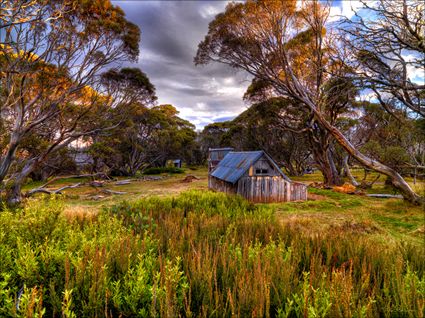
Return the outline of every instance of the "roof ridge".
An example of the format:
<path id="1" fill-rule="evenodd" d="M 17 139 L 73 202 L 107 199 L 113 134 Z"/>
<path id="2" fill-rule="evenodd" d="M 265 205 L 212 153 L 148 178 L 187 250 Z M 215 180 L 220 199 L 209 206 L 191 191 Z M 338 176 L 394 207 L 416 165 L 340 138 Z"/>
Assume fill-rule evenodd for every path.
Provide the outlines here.
<path id="1" fill-rule="evenodd" d="M 252 153 L 261 152 L 265 152 L 262 150 L 256 150 L 254 151 L 231 151 L 228 153 Z"/>

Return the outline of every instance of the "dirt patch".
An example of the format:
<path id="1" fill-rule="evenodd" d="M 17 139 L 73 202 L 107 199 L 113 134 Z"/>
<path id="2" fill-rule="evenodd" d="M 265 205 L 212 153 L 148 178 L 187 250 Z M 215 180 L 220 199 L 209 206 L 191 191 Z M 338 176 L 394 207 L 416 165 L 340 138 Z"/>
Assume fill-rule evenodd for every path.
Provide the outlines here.
<path id="1" fill-rule="evenodd" d="M 327 200 L 328 198 L 326 196 L 312 193 L 308 193 L 307 198 L 309 200 L 315 201 L 322 200 Z"/>
<path id="2" fill-rule="evenodd" d="M 340 230 L 344 232 L 361 233 L 366 233 L 368 234 L 373 233 L 380 232 L 380 229 L 370 222 L 363 222 L 365 221 L 357 222 L 347 221 L 342 224 L 342 225 L 335 227 L 336 230 Z"/>
<path id="3" fill-rule="evenodd" d="M 194 181 L 195 180 L 200 180 L 200 178 L 193 175 L 188 175 L 180 182 L 185 183 L 189 183 Z"/>

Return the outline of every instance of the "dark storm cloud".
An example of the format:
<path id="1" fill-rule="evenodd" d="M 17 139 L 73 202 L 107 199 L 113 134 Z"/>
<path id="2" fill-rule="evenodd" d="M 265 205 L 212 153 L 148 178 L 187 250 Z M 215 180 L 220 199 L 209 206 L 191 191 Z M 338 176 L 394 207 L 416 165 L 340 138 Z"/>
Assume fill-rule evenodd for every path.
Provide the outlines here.
<path id="1" fill-rule="evenodd" d="M 236 72 L 225 65 L 215 64 L 197 67 L 192 63 L 199 43 L 207 33 L 209 23 L 217 13 L 222 12 L 226 5 L 227 1 L 114 1 L 114 4 L 119 5 L 125 12 L 128 19 L 139 26 L 142 32 L 141 51 L 138 66 L 145 72 L 156 87 L 160 103 L 170 103 L 177 107 L 183 117 L 189 120 L 201 128 L 206 124 L 224 118 L 231 119 L 245 109 L 242 99 L 243 94 L 249 82 L 246 74 Z"/>

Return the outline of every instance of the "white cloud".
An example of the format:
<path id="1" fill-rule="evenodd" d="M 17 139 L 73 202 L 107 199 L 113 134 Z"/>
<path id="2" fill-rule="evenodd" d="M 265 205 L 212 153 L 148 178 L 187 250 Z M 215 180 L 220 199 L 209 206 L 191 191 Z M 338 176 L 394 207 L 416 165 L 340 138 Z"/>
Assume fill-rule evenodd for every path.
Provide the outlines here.
<path id="1" fill-rule="evenodd" d="M 407 64 L 407 75 L 410 80 L 414 83 L 419 84 L 423 84 L 425 79 L 425 72 L 423 67 L 417 67 L 411 64 Z M 403 55 L 404 60 L 408 62 L 412 62 L 416 60 L 416 61 L 421 59 L 421 56 L 420 56 L 413 54 Z M 414 64 L 418 65 L 418 62 Z"/>
<path id="2" fill-rule="evenodd" d="M 235 82 L 233 77 L 226 77 L 227 78 L 224 78 L 223 82 L 225 83 L 223 84 L 229 85 L 233 84 Z"/>
<path id="3" fill-rule="evenodd" d="M 236 83 L 234 79 L 230 77 L 225 78 L 217 80 L 214 76 L 209 83 L 204 84 L 204 88 L 212 92 L 215 92 L 216 95 L 227 96 L 242 98 L 246 90 L 246 84 L 244 85 Z"/>
<path id="4" fill-rule="evenodd" d="M 197 109 L 202 111 L 207 109 L 207 104 L 203 102 L 197 102 L 196 105 Z"/>
<path id="5" fill-rule="evenodd" d="M 345 17 L 349 19 L 351 19 L 354 15 L 363 5 L 360 1 L 356 0 L 345 0 L 338 3 L 335 3 L 330 9 L 329 21 L 332 22 L 339 20 L 341 17 Z"/>
<path id="6" fill-rule="evenodd" d="M 223 11 L 224 7 L 223 5 L 217 6 L 215 6 L 208 4 L 200 8 L 199 12 L 201 16 L 205 19 L 209 19 L 213 17 L 219 13 Z M 218 3 L 221 4 L 223 3 Z"/>

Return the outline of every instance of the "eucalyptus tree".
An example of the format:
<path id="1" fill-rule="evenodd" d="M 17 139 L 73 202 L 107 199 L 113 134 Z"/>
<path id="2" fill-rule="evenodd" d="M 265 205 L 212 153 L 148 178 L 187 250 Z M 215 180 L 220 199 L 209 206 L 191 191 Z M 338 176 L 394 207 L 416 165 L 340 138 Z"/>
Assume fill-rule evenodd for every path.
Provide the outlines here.
<path id="1" fill-rule="evenodd" d="M 217 122 L 211 123 L 205 126 L 199 135 L 199 140 L 201 151 L 205 160 L 208 156 L 208 153 L 210 148 L 228 147 L 229 145 L 224 138 L 225 134 L 229 131 L 232 125 L 232 121 L 226 121 L 222 122 Z"/>
<path id="2" fill-rule="evenodd" d="M 170 105 L 160 105 L 151 107 L 147 107 L 141 104 L 132 105 L 132 107 L 122 104 L 115 109 L 116 112 L 127 112 L 126 120 L 121 122 L 118 127 L 109 133 L 98 135 L 91 146 L 89 151 L 98 166 L 104 166 L 108 167 L 111 173 L 118 175 L 134 176 L 138 171 L 142 171 L 149 166 L 163 166 L 167 159 L 176 158 L 191 159 L 192 152 L 196 149 L 195 137 L 196 138 L 195 126 L 178 116 L 178 112 L 174 106 Z"/>
<path id="3" fill-rule="evenodd" d="M 425 5 L 423 1 L 413 0 L 401 0 L 397 1 L 385 0 L 379 0 L 374 2 L 362 1 L 363 7 L 359 9 L 354 19 L 346 19 L 342 21 L 341 26 L 345 46 L 350 53 L 345 60 L 355 71 L 357 83 L 363 88 L 369 88 L 382 107 L 389 112 L 394 114 L 397 109 L 407 110 L 411 115 L 425 117 L 425 19 L 424 15 Z"/>
<path id="4" fill-rule="evenodd" d="M 11 202 L 20 201 L 20 185 L 30 173 L 52 153 L 65 147 L 77 139 L 105 128 L 108 124 L 107 116 L 113 99 L 102 93 L 100 74 L 109 66 L 118 61 L 133 61 L 137 59 L 139 51 L 140 32 L 137 26 L 126 20 L 124 12 L 109 1 L 86 1 L 80 0 L 58 1 L 19 1 L 3 1 L 2 5 L 12 7 L 21 4 L 27 14 L 37 18 L 15 21 L 17 15 L 11 14 L 2 16 L 2 23 L 10 27 L 0 28 L 0 37 L 3 44 L 0 48 L 0 85 L 1 125 L 3 132 L 2 140 L 3 148 L 0 154 L 0 183 L 4 180 L 12 165 L 16 163 L 8 184 Z M 34 134 L 42 136 L 45 143 L 36 156 L 28 157 L 26 153 L 18 151 L 22 142 Z M 19 163 L 16 158 L 19 152 Z"/>
<path id="5" fill-rule="evenodd" d="M 247 101 L 255 103 L 250 107 L 254 110 L 251 114 L 258 118 L 259 116 L 270 117 L 269 119 L 263 119 L 263 121 L 269 124 L 271 129 L 279 130 L 292 140 L 302 140 L 309 146 L 311 153 L 316 165 L 323 175 L 325 186 L 341 185 L 343 182 L 341 171 L 338 167 L 341 164 L 338 155 L 339 150 L 331 134 L 318 123 L 311 111 L 307 111 L 299 106 L 299 102 L 291 98 L 279 96 L 279 93 L 275 91 L 271 85 L 255 78 L 243 98 Z M 332 79 L 323 88 L 323 92 L 326 97 L 326 105 L 323 109 L 324 114 L 329 120 L 331 124 L 336 126 L 341 130 L 348 117 L 352 116 L 354 110 L 357 108 L 355 98 L 357 91 L 353 84 L 350 80 L 342 79 Z M 305 41 L 312 41 L 311 35 L 303 35 Z M 298 159 L 303 158 L 302 162 L 308 158 L 299 153 Z M 291 150 L 287 149 L 279 149 L 283 153 Z M 288 153 L 287 158 L 292 156 Z M 285 164 L 290 166 L 289 161 Z"/>
<path id="6" fill-rule="evenodd" d="M 349 71 L 344 63 L 333 63 L 330 59 L 331 52 L 337 49 L 331 38 L 326 33 L 326 25 L 329 14 L 329 6 L 323 5 L 317 1 L 301 2 L 301 8 L 297 8 L 297 1 L 255 1 L 251 0 L 244 3 L 232 3 L 227 6 L 225 12 L 217 15 L 215 19 L 210 23 L 208 33 L 205 38 L 200 44 L 195 59 L 195 64 L 204 64 L 215 61 L 227 64 L 233 67 L 245 70 L 256 78 L 269 84 L 281 96 L 290 98 L 296 101 L 303 112 L 312 114 L 317 125 L 329 132 L 342 148 L 354 158 L 365 166 L 390 177 L 394 186 L 398 188 L 405 198 L 413 202 L 419 202 L 420 198 L 397 172 L 380 162 L 361 153 L 331 121 L 325 111 L 330 96 L 325 91 L 331 92 L 338 82 L 333 82 L 336 74 L 344 74 Z M 303 41 L 309 34 L 313 37 L 313 41 Z M 330 84 L 328 90 L 323 89 Z M 300 50 L 300 46 L 305 49 Z"/>
<path id="7" fill-rule="evenodd" d="M 425 134 L 422 126 L 425 120 L 421 119 L 416 119 L 409 116 L 402 110 L 393 110 L 394 117 L 384 110 L 379 103 L 364 103 L 362 115 L 356 128 L 356 140 L 363 139 L 361 149 L 370 156 L 384 163 L 392 168 L 402 174 L 407 174 L 417 168 L 423 168 L 425 155 Z"/>

